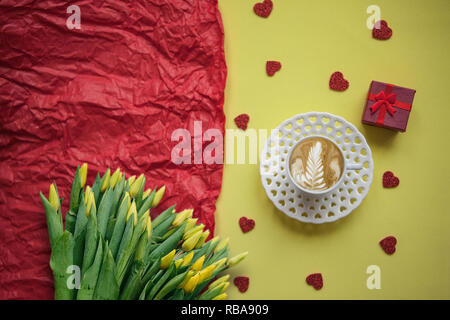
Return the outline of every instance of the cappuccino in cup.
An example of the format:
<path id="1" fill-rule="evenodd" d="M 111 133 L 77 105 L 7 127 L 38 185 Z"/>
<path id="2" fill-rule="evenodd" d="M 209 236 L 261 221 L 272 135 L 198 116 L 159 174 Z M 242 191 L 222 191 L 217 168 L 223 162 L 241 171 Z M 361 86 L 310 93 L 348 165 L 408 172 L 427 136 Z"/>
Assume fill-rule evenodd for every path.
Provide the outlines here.
<path id="1" fill-rule="evenodd" d="M 289 162 L 289 171 L 292 179 L 298 186 L 307 191 L 318 192 L 323 192 L 333 187 L 340 179 L 345 168 L 345 162 L 341 151 L 337 145 L 329 139 L 317 136 L 305 138 L 292 148 L 290 153 Z"/>

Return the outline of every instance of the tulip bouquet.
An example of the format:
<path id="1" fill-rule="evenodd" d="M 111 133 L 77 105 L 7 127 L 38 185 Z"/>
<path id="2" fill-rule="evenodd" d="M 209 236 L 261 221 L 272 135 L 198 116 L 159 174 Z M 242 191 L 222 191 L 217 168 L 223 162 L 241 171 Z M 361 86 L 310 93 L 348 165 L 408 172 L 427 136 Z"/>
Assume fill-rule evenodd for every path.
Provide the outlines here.
<path id="1" fill-rule="evenodd" d="M 50 264 L 54 277 L 55 291 L 55 299 L 129 299 L 154 300 L 167 299 L 178 300 L 183 299 L 218 300 L 227 298 L 225 291 L 229 284 L 228 275 L 217 277 L 221 272 L 237 264 L 246 257 L 247 252 L 228 259 L 229 250 L 228 239 L 221 240 L 217 237 L 207 241 L 209 230 L 204 231 L 204 224 L 197 224 L 197 219 L 192 217 L 193 210 L 189 209 L 176 213 L 175 206 L 168 208 L 152 221 L 150 217 L 150 210 L 158 205 L 165 192 L 164 186 L 157 190 L 145 189 L 145 178 L 143 174 L 137 178 L 133 176 L 126 179 L 123 173 L 118 169 L 111 175 L 109 168 L 101 178 L 98 172 L 93 186 L 85 186 L 88 166 L 84 164 L 76 170 L 70 197 L 70 206 L 63 221 L 61 210 L 61 200 L 58 194 L 56 183 L 51 183 L 48 200 L 41 191 L 40 195 L 46 214 L 50 244 L 52 249 Z"/>

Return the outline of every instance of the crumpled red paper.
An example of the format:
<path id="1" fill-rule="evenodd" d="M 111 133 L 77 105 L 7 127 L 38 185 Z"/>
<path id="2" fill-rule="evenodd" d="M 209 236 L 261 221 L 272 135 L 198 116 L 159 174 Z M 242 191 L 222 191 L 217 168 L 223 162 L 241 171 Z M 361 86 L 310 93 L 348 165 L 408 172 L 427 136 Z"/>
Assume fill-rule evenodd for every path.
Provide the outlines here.
<path id="1" fill-rule="evenodd" d="M 222 165 L 176 165 L 170 161 L 172 147 L 179 142 L 171 142 L 171 133 L 178 128 L 187 128 L 192 134 L 194 121 L 201 120 L 203 132 L 210 128 L 218 128 L 223 134 L 225 120 L 223 106 L 226 71 L 223 43 L 223 28 L 216 0 L 109 0 L 61 1 L 3 0 L 0 6 L 0 299 L 53 299 L 53 281 L 49 265 L 50 250 L 45 215 L 39 197 L 40 189 L 47 195 L 50 183 L 55 180 L 64 199 L 63 210 L 67 210 L 72 179 L 77 165 L 87 161 L 89 168 L 88 184 L 93 182 L 95 172 L 119 167 L 128 175 L 145 173 L 148 187 L 168 186 L 164 200 L 152 216 L 176 202 L 178 210 L 193 207 L 201 221 L 213 232 L 215 203 L 221 189 Z M 67 7 L 77 3 L 81 10 L 81 30 L 66 28 Z"/>

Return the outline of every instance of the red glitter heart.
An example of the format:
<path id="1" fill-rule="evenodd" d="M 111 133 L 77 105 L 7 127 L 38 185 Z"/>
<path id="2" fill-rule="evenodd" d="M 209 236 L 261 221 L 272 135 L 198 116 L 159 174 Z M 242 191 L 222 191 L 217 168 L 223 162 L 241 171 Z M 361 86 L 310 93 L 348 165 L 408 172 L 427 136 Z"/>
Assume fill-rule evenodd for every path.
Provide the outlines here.
<path id="1" fill-rule="evenodd" d="M 255 221 L 246 217 L 241 217 L 239 220 L 239 224 L 241 228 L 242 232 L 246 233 L 252 230 L 255 226 Z"/>
<path id="2" fill-rule="evenodd" d="M 373 38 L 381 40 L 385 40 L 389 39 L 392 35 L 392 29 L 388 27 L 388 23 L 385 20 L 381 20 L 376 22 L 372 31 L 372 34 Z"/>
<path id="3" fill-rule="evenodd" d="M 273 76 L 275 73 L 281 69 L 281 63 L 278 61 L 267 61 L 266 64 L 266 72 L 269 76 Z"/>
<path id="4" fill-rule="evenodd" d="M 234 278 L 233 282 L 240 292 L 243 293 L 247 291 L 249 286 L 249 277 L 242 276 L 238 276 Z"/>
<path id="5" fill-rule="evenodd" d="M 330 89 L 338 91 L 344 91 L 349 87 L 349 83 L 344 77 L 342 73 L 337 71 L 332 74 L 329 81 L 329 85 Z"/>
<path id="6" fill-rule="evenodd" d="M 320 290 L 323 286 L 323 281 L 322 274 L 320 273 L 315 273 L 307 276 L 306 281 L 307 284 L 312 286 L 315 288 L 313 289 Z"/>
<path id="7" fill-rule="evenodd" d="M 383 175 L 383 187 L 386 188 L 390 188 L 397 187 L 399 184 L 399 178 L 394 175 L 391 171 L 386 171 Z"/>
<path id="8" fill-rule="evenodd" d="M 388 236 L 380 241 L 379 243 L 381 247 L 385 252 L 386 253 L 390 255 L 394 253 L 396 250 L 397 239 L 393 236 Z"/>
<path id="9" fill-rule="evenodd" d="M 259 16 L 265 18 L 267 18 L 270 14 L 273 8 L 273 4 L 271 0 L 264 0 L 264 1 L 260 3 L 256 3 L 253 8 L 255 13 Z"/>
<path id="10" fill-rule="evenodd" d="M 239 114 L 234 120 L 237 127 L 245 131 L 247 128 L 249 120 L 249 115 L 247 114 Z"/>

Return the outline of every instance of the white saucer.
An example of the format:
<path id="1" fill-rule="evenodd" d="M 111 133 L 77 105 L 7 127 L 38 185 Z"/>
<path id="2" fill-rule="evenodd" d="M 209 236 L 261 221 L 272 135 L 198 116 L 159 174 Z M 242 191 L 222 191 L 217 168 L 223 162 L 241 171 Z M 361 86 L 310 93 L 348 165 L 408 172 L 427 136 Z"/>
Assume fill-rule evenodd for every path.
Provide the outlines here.
<path id="1" fill-rule="evenodd" d="M 264 147 L 260 156 L 260 172 L 262 183 L 268 196 L 278 209 L 290 217 L 306 223 L 312 223 L 317 224 L 335 221 L 346 216 L 358 207 L 367 194 L 373 179 L 373 161 L 371 151 L 364 137 L 353 125 L 342 118 L 332 114 L 321 112 L 311 112 L 303 114 L 299 114 L 285 121 L 272 132 Z M 287 157 L 289 150 L 299 139 L 311 135 L 321 135 L 329 138 L 336 142 L 341 149 L 345 158 L 352 163 L 362 163 L 364 168 L 346 173 L 340 185 L 331 192 L 324 195 L 316 196 L 306 195 L 296 187 L 289 177 L 287 170 Z"/>

